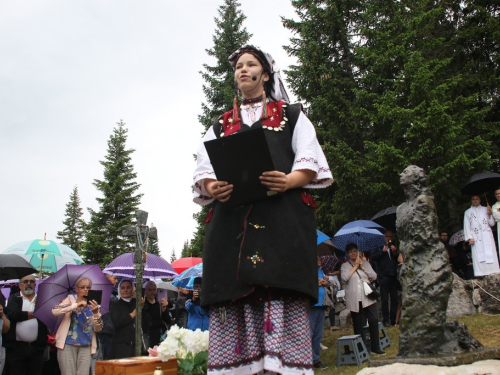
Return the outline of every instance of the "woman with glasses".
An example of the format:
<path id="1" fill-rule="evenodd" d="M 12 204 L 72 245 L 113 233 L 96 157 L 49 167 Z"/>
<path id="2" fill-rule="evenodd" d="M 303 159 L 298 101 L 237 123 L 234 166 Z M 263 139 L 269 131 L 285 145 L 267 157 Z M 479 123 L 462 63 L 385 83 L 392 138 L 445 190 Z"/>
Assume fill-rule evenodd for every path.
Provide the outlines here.
<path id="1" fill-rule="evenodd" d="M 70 294 L 52 309 L 52 315 L 57 316 L 64 315 L 63 320 L 56 333 L 56 346 L 58 350 L 57 356 L 61 374 L 74 375 L 88 375 L 91 364 L 91 355 L 95 353 L 97 348 L 96 333 L 101 330 L 103 326 L 99 306 L 95 300 L 87 301 L 86 297 L 92 285 L 92 280 L 86 277 L 82 277 L 76 281 L 76 295 Z"/>

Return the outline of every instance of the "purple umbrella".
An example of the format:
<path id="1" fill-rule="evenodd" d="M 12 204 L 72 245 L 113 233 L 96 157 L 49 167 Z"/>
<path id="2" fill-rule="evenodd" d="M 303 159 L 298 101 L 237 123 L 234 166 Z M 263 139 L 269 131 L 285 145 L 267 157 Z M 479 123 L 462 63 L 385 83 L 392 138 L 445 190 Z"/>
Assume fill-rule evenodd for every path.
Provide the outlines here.
<path id="1" fill-rule="evenodd" d="M 178 275 L 171 265 L 167 261 L 160 257 L 153 254 L 147 254 L 146 262 L 144 265 L 144 270 L 143 277 L 151 279 L 172 278 Z M 134 253 L 127 253 L 119 256 L 106 266 L 103 272 L 109 274 L 131 278 L 135 278 L 134 265 Z"/>
<path id="2" fill-rule="evenodd" d="M 109 311 L 109 302 L 113 286 L 103 273 L 98 265 L 66 265 L 48 278 L 42 281 L 38 287 L 34 315 L 44 323 L 52 332 L 56 332 L 63 319 L 64 315 L 57 317 L 53 316 L 52 312 L 52 308 L 59 303 L 70 294 L 76 295 L 76 281 L 82 277 L 89 277 L 92 281 L 92 290 L 102 290 L 101 315 Z"/>

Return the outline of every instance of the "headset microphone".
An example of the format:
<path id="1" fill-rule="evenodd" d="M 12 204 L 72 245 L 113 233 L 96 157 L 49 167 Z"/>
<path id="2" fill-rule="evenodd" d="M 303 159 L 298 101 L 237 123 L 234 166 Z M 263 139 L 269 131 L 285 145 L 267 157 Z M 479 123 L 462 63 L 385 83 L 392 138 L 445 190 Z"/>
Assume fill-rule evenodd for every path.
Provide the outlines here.
<path id="1" fill-rule="evenodd" d="M 258 80 L 257 79 L 257 76 L 255 75 L 250 78 L 254 81 Z"/>

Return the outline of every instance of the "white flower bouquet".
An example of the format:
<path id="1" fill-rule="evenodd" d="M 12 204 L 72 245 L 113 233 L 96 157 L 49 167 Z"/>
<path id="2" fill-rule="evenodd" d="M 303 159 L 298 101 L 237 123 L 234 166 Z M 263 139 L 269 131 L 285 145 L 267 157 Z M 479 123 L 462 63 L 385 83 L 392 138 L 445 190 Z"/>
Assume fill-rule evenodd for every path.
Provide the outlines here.
<path id="1" fill-rule="evenodd" d="M 162 361 L 166 361 L 175 356 L 178 362 L 178 370 L 180 375 L 205 374 L 207 369 L 209 332 L 198 329 L 194 331 L 178 327 L 177 325 L 173 325 L 170 329 L 166 338 L 159 346 L 149 350 L 150 355 L 159 357 Z"/>

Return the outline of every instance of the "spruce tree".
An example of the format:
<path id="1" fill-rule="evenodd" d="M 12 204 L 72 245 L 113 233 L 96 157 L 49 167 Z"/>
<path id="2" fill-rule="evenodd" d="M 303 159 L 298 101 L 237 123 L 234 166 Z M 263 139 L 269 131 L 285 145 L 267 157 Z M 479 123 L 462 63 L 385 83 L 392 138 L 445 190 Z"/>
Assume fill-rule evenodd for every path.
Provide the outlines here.
<path id="1" fill-rule="evenodd" d="M 328 233 L 355 218 L 361 218 L 367 208 L 359 194 L 361 187 L 366 185 L 363 156 L 366 133 L 365 118 L 362 102 L 358 97 L 356 57 L 354 52 L 356 33 L 355 27 L 359 22 L 359 13 L 363 8 L 361 3 L 347 0 L 333 1 L 296 1 L 292 2 L 298 16 L 298 20 L 284 19 L 284 26 L 293 32 L 294 36 L 284 50 L 298 59 L 298 64 L 286 70 L 289 87 L 306 107 L 306 114 L 316 127 L 318 139 L 322 145 L 335 181 L 333 185 L 325 189 L 311 189 L 310 193 L 314 195 L 318 205 L 317 213 L 318 227 Z"/>
<path id="2" fill-rule="evenodd" d="M 498 146 L 493 140 L 499 135 L 498 116 L 498 63 L 496 58 L 498 41 L 498 6 L 486 6 L 481 2 L 436 2 L 430 1 L 369 2 L 309 0 L 292 2 L 300 20 L 284 20 L 284 25 L 296 33 L 286 51 L 299 59 L 300 64 L 289 69 L 289 83 L 293 90 L 308 106 L 308 115 L 317 126 L 319 139 L 322 143 L 336 182 L 331 188 L 314 192 L 319 199 L 318 220 L 321 230 L 334 232 L 347 222 L 357 219 L 368 219 L 380 209 L 404 202 L 398 175 L 407 164 L 415 164 L 424 168 L 429 175 L 431 188 L 435 194 L 441 226 L 459 230 L 465 197 L 460 195 L 458 188 L 471 174 L 498 168 Z"/>
<path id="3" fill-rule="evenodd" d="M 162 256 L 161 255 L 159 247 L 158 240 L 153 239 L 149 239 L 148 244 L 148 253 L 153 254 L 158 256 Z"/>
<path id="4" fill-rule="evenodd" d="M 190 245 L 188 240 L 186 240 L 183 245 L 182 249 L 181 250 L 181 258 L 191 257 L 195 257 L 198 255 L 193 255 L 191 252 L 191 250 Z"/>
<path id="5" fill-rule="evenodd" d="M 215 33 L 213 37 L 213 47 L 206 50 L 208 56 L 215 58 L 215 65 L 203 64 L 204 71 L 200 72 L 205 82 L 203 89 L 206 99 L 205 103 L 202 103 L 202 113 L 198 118 L 204 128 L 203 135 L 213 123 L 214 119 L 231 108 L 232 102 L 235 95 L 234 74 L 228 59 L 229 55 L 247 42 L 251 36 L 242 25 L 246 17 L 239 8 L 241 4 L 234 0 L 224 0 L 224 4 L 219 7 L 218 11 L 219 17 L 215 19 Z M 202 207 L 200 212 L 192 215 L 197 222 L 197 228 L 191 241 L 188 253 L 195 257 L 201 257 L 203 244 L 205 219 L 212 205 L 207 205 Z"/>
<path id="6" fill-rule="evenodd" d="M 68 246 L 80 254 L 84 240 L 85 232 L 85 223 L 82 218 L 83 210 L 80 206 L 81 201 L 78 192 L 77 186 L 76 185 L 70 195 L 70 199 L 66 206 L 65 214 L 66 218 L 63 222 L 65 227 L 62 231 L 58 231 L 56 238 L 62 241 L 61 243 Z"/>
<path id="7" fill-rule="evenodd" d="M 104 266 L 119 255 L 133 251 L 135 241 L 122 235 L 123 226 L 135 225 L 135 212 L 138 208 L 142 194 L 138 193 L 140 185 L 135 181 L 137 177 L 132 164 L 131 155 L 135 150 L 126 148 L 127 130 L 124 122 L 120 121 L 114 129 L 108 141 L 108 149 L 104 161 L 100 161 L 104 168 L 104 180 L 95 179 L 93 184 L 103 196 L 95 198 L 99 205 L 99 211 L 89 210 L 91 217 L 87 229 L 84 253 L 86 263 L 98 264 Z"/>
<path id="8" fill-rule="evenodd" d="M 170 263 L 172 263 L 176 261 L 177 260 L 175 252 L 175 249 L 172 249 L 170 257 Z"/>

